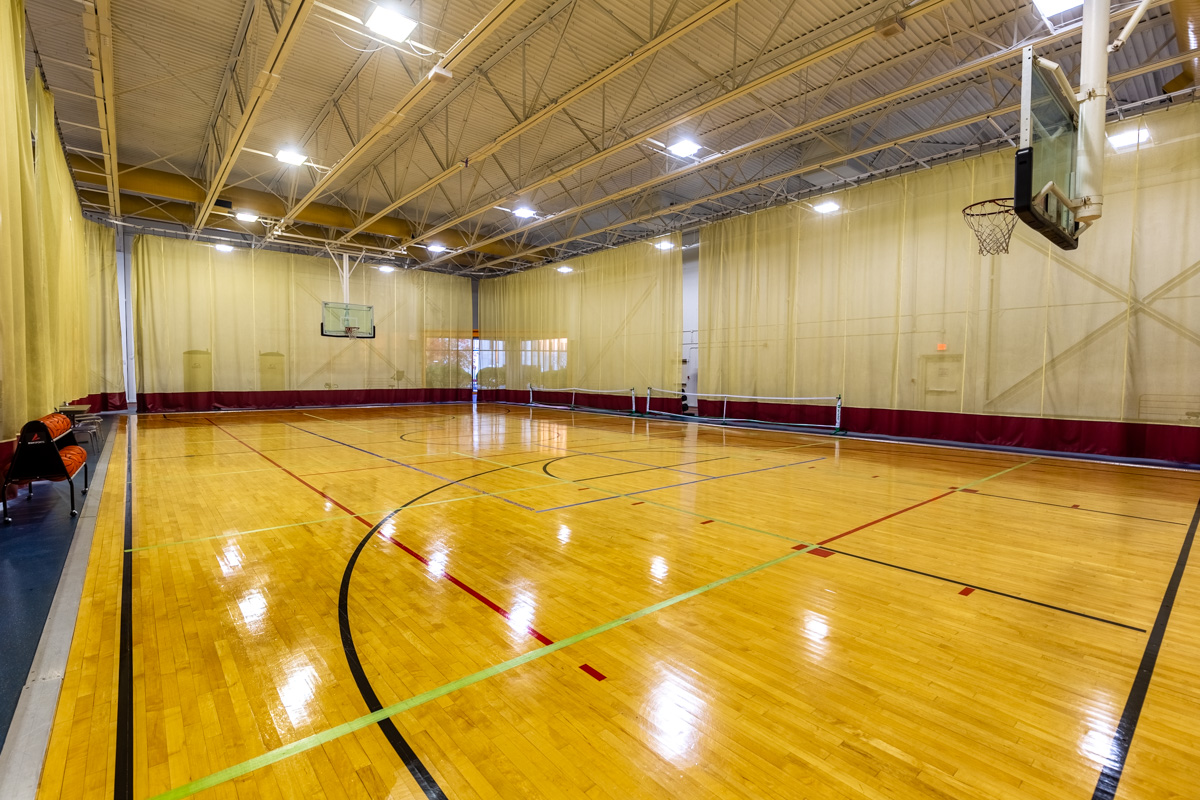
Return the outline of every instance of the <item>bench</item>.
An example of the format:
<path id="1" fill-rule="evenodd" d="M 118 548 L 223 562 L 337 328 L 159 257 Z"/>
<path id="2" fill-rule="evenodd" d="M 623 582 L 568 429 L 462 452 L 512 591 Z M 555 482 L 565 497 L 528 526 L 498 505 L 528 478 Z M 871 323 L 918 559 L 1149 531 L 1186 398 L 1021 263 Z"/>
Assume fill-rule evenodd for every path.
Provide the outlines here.
<path id="1" fill-rule="evenodd" d="M 54 413 L 26 423 L 22 428 L 14 454 L 5 476 L 0 492 L 3 504 L 3 521 L 6 525 L 12 522 L 7 510 L 8 486 L 28 484 L 31 498 L 34 481 L 67 481 L 70 487 L 71 517 L 77 516 L 73 479 L 82 468 L 84 479 L 83 495 L 88 492 L 87 453 L 75 442 L 70 419 L 62 413 Z"/>

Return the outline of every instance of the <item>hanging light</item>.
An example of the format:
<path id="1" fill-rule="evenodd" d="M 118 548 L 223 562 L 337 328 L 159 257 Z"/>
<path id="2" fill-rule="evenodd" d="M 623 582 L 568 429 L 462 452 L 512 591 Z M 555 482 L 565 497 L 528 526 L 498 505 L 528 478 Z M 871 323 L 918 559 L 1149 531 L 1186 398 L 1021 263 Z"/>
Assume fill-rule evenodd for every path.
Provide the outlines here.
<path id="1" fill-rule="evenodd" d="M 521 206 L 512 211 L 513 215 L 519 218 L 524 219 L 530 218 L 536 216 L 536 211 L 533 209 L 526 206 Z"/>
<path id="2" fill-rule="evenodd" d="M 653 245 L 661 251 L 668 251 L 674 249 L 674 243 L 669 240 L 660 240 Z"/>
<path id="3" fill-rule="evenodd" d="M 556 268 L 558 272 L 566 274 L 573 272 L 573 268 L 569 266 L 563 265 Z"/>
<path id="4" fill-rule="evenodd" d="M 256 213 L 249 211 L 237 211 L 234 217 L 239 221 L 248 223 L 252 223 L 258 221 L 259 217 Z"/>
<path id="5" fill-rule="evenodd" d="M 682 139 L 670 145 L 667 149 L 673 154 L 679 157 L 684 158 L 692 157 L 700 150 L 701 146 L 693 140 L 687 139 Z"/>
<path id="6" fill-rule="evenodd" d="M 287 164 L 296 166 L 304 164 L 307 159 L 305 155 L 294 150 L 286 149 L 277 152 L 275 158 L 280 161 Z"/>
<path id="7" fill-rule="evenodd" d="M 234 249 L 231 245 L 225 244 L 215 244 L 214 249 L 219 252 L 226 253 L 232 252 Z"/>
<path id="8" fill-rule="evenodd" d="M 432 253 L 441 253 L 446 251 L 447 249 L 444 245 L 436 243 L 432 243 L 426 246 L 427 252 Z"/>
<path id="9" fill-rule="evenodd" d="M 383 273 L 389 273 L 393 272 L 395 268 L 389 265 L 377 265 L 377 270 Z"/>
<path id="10" fill-rule="evenodd" d="M 841 208 L 837 202 L 832 200 L 826 200 L 812 207 L 814 211 L 823 214 L 828 214 L 838 210 Z"/>
<path id="11" fill-rule="evenodd" d="M 417 21 L 405 16 L 397 11 L 378 4 L 366 22 L 367 28 L 382 37 L 401 42 L 407 40 L 417 25 Z"/>

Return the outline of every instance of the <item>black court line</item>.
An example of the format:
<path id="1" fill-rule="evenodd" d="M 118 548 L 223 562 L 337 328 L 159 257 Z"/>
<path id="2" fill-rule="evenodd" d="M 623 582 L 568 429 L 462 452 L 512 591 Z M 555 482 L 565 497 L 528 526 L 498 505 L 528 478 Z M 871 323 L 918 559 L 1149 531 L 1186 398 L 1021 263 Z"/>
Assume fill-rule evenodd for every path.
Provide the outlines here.
<path id="1" fill-rule="evenodd" d="M 1185 570 L 1200 518 L 1200 501 L 1197 506 L 1181 548 L 1172 575 L 1165 592 L 1120 720 L 1115 731 L 1107 759 L 1102 769 L 1093 794 L 1093 800 L 1114 800 L 1153 674 L 1176 596 Z"/>
<path id="2" fill-rule="evenodd" d="M 133 800 L 133 698 L 132 675 L 133 664 L 132 645 L 132 565 L 133 561 L 132 544 L 132 496 L 133 492 L 132 475 L 132 433 L 133 419 L 126 418 L 127 460 L 124 520 L 124 548 L 122 571 L 122 584 L 119 649 L 119 665 L 113 795 L 116 800 Z"/>
<path id="3" fill-rule="evenodd" d="M 414 497 L 389 513 L 367 533 L 359 543 L 347 563 L 339 589 L 338 610 L 339 632 L 347 662 L 361 696 L 372 713 L 381 710 L 383 706 L 364 671 L 354 643 L 350 622 L 348 605 L 351 580 L 355 566 L 362 551 L 383 525 L 406 508 L 430 495 L 457 483 L 450 481 Z M 377 723 L 386 738 L 429 800 L 447 800 L 447 797 L 427 768 L 397 728 L 389 716 Z M 462 479 L 467 480 L 525 464 L 515 464 L 494 468 Z M 525 463 L 536 463 L 542 459 Z"/>
<path id="4" fill-rule="evenodd" d="M 821 548 L 835 553 L 879 565 L 965 587 L 986 593 L 1011 599 L 1048 609 L 1096 621 L 1145 634 L 1145 629 L 1131 625 L 1038 601 L 967 582 L 962 581 L 871 558 L 826 546 Z"/>
<path id="5" fill-rule="evenodd" d="M 1141 516 L 1081 507 L 1023 498 L 1006 496 L 979 491 L 970 493 L 980 496 L 1019 502 L 1038 504 L 1065 509 L 1140 520 L 1180 526 L 1186 525 L 1186 523 L 1165 520 Z"/>

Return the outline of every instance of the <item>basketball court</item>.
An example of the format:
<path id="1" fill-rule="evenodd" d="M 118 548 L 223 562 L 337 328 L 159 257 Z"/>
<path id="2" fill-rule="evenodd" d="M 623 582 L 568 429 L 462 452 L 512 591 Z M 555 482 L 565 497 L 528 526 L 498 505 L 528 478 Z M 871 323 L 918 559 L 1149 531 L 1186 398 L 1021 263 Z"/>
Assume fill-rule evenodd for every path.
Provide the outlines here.
<path id="1" fill-rule="evenodd" d="M 1200 133 L 1191 6 L 1176 2 L 737 2 L 257 0 L 167 11 L 157 33 L 145 3 L 28 1 L 6 11 L 0 46 L 25 44 L 27 74 L 0 66 L 0 86 L 27 91 L 35 151 L 15 206 L 44 208 L 8 240 L 55 299 L 90 309 L 71 336 L 66 313 L 33 314 L 37 281 L 20 284 L 30 321 L 0 326 L 5 524 L 0 531 L 1 615 L 42 632 L 12 637 L 10 658 L 25 671 L 0 757 L 0 797 L 7 798 L 699 798 L 1133 800 L 1200 796 L 1200 384 L 1194 209 L 1200 207 Z M 203 97 L 204 150 L 191 170 L 190 111 L 150 121 L 139 91 Z M 62 577 L 36 590 L 22 580 L 34 561 Z M 39 377 L 54 358 L 75 366 Z"/>

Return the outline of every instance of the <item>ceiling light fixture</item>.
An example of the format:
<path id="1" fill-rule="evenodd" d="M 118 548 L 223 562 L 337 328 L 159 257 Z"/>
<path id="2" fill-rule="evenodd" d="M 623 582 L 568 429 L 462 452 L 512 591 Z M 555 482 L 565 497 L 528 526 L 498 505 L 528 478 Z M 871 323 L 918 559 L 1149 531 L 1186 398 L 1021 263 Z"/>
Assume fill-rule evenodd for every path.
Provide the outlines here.
<path id="1" fill-rule="evenodd" d="M 695 155 L 701 148 L 699 144 L 689 139 L 682 139 L 669 146 L 667 149 L 673 154 L 682 158 L 687 158 Z"/>
<path id="2" fill-rule="evenodd" d="M 447 249 L 445 246 L 437 243 L 433 243 L 425 246 L 428 253 L 441 253 L 446 251 Z"/>
<path id="3" fill-rule="evenodd" d="M 225 244 L 215 244 L 213 248 L 219 252 L 226 253 L 232 252 L 234 249 L 231 245 Z"/>
<path id="4" fill-rule="evenodd" d="M 377 265 L 377 270 L 384 273 L 389 273 L 393 272 L 395 268 L 389 265 Z"/>
<path id="5" fill-rule="evenodd" d="M 520 206 L 512 212 L 514 216 L 523 219 L 534 217 L 536 213 L 533 209 L 526 206 Z"/>
<path id="6" fill-rule="evenodd" d="M 279 150 L 274 158 L 280 161 L 287 164 L 296 166 L 304 164 L 307 159 L 305 155 L 293 150 Z"/>
<path id="7" fill-rule="evenodd" d="M 394 10 L 378 4 L 366 22 L 366 27 L 380 36 L 399 42 L 406 41 L 415 29 L 418 23 Z"/>
<path id="8" fill-rule="evenodd" d="M 1124 131 L 1108 136 L 1108 141 L 1115 149 L 1120 150 L 1142 144 L 1150 140 L 1150 131 L 1141 127 Z"/>
<path id="9" fill-rule="evenodd" d="M 558 272 L 566 274 L 573 272 L 573 268 L 569 266 L 563 265 L 556 268 Z"/>
<path id="10" fill-rule="evenodd" d="M 1034 4 L 1044 16 L 1049 16 L 1056 15 L 1080 6 L 1083 4 L 1083 0 L 1034 0 Z"/>
<path id="11" fill-rule="evenodd" d="M 674 249 L 674 243 L 669 240 L 662 240 L 655 243 L 654 246 L 661 251 L 668 251 Z"/>
<path id="12" fill-rule="evenodd" d="M 249 211 L 236 211 L 235 217 L 238 221 L 250 223 L 258 221 L 259 217 L 257 214 Z"/>
<path id="13" fill-rule="evenodd" d="M 839 204 L 832 200 L 826 200 L 816 205 L 812 206 L 813 210 L 822 214 L 828 214 L 838 210 L 841 208 Z"/>

